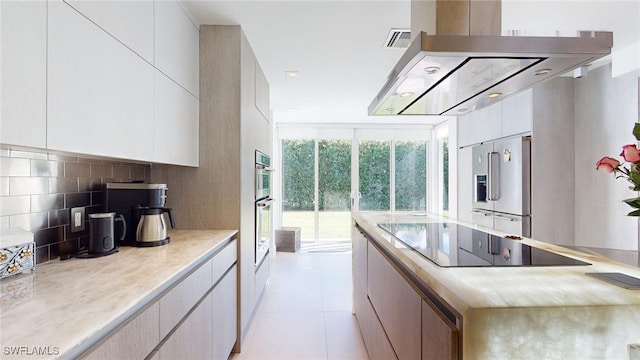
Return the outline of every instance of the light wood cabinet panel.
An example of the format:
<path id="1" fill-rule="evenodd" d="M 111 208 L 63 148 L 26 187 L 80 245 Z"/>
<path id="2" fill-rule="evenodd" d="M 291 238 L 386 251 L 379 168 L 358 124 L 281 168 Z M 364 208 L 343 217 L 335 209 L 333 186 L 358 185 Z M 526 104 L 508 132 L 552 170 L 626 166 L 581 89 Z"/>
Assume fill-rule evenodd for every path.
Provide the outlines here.
<path id="1" fill-rule="evenodd" d="M 218 360 L 227 360 L 230 354 L 236 341 L 237 321 L 237 266 L 233 265 L 231 269 L 216 286 L 212 291 L 213 311 L 212 315 L 213 325 L 213 359 Z"/>
<path id="2" fill-rule="evenodd" d="M 458 331 L 456 327 L 451 324 L 429 304 L 423 300 L 422 303 L 422 359 L 436 359 L 443 360 L 447 359 L 451 360 L 458 359 Z"/>
<path id="3" fill-rule="evenodd" d="M 188 166 L 198 166 L 199 162 L 199 100 L 193 95 L 185 90 L 159 71 L 155 71 L 154 76 L 154 155 L 155 162 Z"/>
<path id="4" fill-rule="evenodd" d="M 199 98 L 199 31 L 177 2 L 173 0 L 154 1 L 155 11 L 155 66 L 194 95 Z"/>
<path id="5" fill-rule="evenodd" d="M 368 247 L 368 292 L 369 298 L 396 354 L 399 359 L 418 359 L 421 355 L 421 315 L 421 299 L 419 295 L 370 241 Z"/>
<path id="6" fill-rule="evenodd" d="M 533 114 L 533 89 L 528 90 L 505 99 L 502 103 L 502 137 L 531 132 L 532 128 Z"/>
<path id="7" fill-rule="evenodd" d="M 270 100 L 269 85 L 267 80 L 262 70 L 256 61 L 255 68 L 255 80 L 256 84 L 255 87 L 255 105 L 262 115 L 267 122 L 270 122 Z"/>
<path id="8" fill-rule="evenodd" d="M 153 160 L 153 67 L 65 3 L 61 2 L 48 2 L 47 143 L 49 149 L 146 161 Z"/>
<path id="9" fill-rule="evenodd" d="M 212 279 L 212 260 L 209 260 L 172 289 L 160 299 L 160 336 L 165 337 L 210 288 L 213 284 Z"/>
<path id="10" fill-rule="evenodd" d="M 133 51 L 145 59 L 151 64 L 153 63 L 154 51 L 154 5 L 152 1 L 142 1 L 138 0 L 130 1 L 115 1 L 95 0 L 91 1 L 81 0 L 66 0 L 64 1 L 81 13 Z"/>
<path id="11" fill-rule="evenodd" d="M 158 328 L 159 324 L 159 304 L 155 302 L 119 329 L 105 341 L 98 345 L 96 349 L 87 355 L 84 359 L 92 360 L 131 359 L 143 359 L 153 350 L 160 340 Z"/>
<path id="12" fill-rule="evenodd" d="M 371 304 L 367 299 L 363 308 L 363 314 L 362 333 L 370 360 L 389 360 L 398 359 L 388 338 L 383 327 L 380 322 Z"/>
<path id="13" fill-rule="evenodd" d="M 0 55 L 0 120 L 0 143 L 41 148 L 46 148 L 46 93 L 47 5 L 46 1 L 0 1 L 0 41 L 2 48 Z"/>
<path id="14" fill-rule="evenodd" d="M 214 303 L 212 293 L 210 293 L 179 326 L 159 349 L 159 360 L 190 359 L 209 359 L 213 358 L 213 344 L 212 340 L 213 328 L 212 316 Z"/>
<path id="15" fill-rule="evenodd" d="M 269 153 L 271 146 L 270 126 L 260 114 L 255 104 L 255 77 L 256 59 L 240 26 L 233 25 L 202 25 L 200 32 L 200 63 L 207 66 L 201 66 L 200 123 L 200 164 L 198 169 L 158 166 L 154 167 L 152 181 L 166 183 L 172 190 L 166 206 L 174 208 L 179 226 L 186 229 L 239 229 L 238 262 L 240 317 L 240 334 L 246 334 L 253 313 L 259 300 L 259 292 L 264 286 L 268 272 L 257 272 L 254 264 L 255 254 L 255 239 L 254 178 L 256 149 Z M 224 211 L 220 211 L 220 203 L 225 205 Z"/>

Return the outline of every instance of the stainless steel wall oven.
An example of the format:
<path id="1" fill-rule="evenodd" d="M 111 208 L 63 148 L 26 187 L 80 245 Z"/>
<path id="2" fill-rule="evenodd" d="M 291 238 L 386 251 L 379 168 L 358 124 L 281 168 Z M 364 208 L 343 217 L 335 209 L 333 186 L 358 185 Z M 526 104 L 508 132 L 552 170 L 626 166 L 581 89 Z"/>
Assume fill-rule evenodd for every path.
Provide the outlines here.
<path id="1" fill-rule="evenodd" d="M 255 233 L 255 265 L 258 266 L 262 261 L 268 252 L 270 247 L 272 232 L 272 205 L 274 200 L 271 197 L 271 174 L 272 170 L 270 166 L 270 157 L 256 149 L 255 154 Z"/>

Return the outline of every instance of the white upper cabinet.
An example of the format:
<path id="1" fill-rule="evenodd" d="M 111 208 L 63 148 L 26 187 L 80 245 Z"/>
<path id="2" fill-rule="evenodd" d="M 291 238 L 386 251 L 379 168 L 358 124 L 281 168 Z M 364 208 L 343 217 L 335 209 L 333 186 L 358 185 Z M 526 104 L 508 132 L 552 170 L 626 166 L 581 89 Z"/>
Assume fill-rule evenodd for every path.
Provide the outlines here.
<path id="1" fill-rule="evenodd" d="M 523 133 L 527 133 L 532 131 L 533 110 L 533 89 L 530 89 L 506 99 L 502 102 L 502 137 Z"/>
<path id="2" fill-rule="evenodd" d="M 64 0 L 71 6 L 132 50 L 152 64 L 154 60 L 154 3 L 151 1 L 97 1 L 75 0 Z"/>
<path id="3" fill-rule="evenodd" d="M 501 102 L 470 113 L 464 116 L 458 117 L 458 146 L 465 146 L 472 145 L 478 143 L 495 139 L 501 137 L 501 127 L 502 107 Z"/>
<path id="4" fill-rule="evenodd" d="M 46 60 L 47 36 L 46 32 L 47 14 L 47 3 L 43 1 L 0 1 L 0 41 L 1 47 L 0 58 L 0 143 L 41 148 L 46 148 Z"/>
<path id="5" fill-rule="evenodd" d="M 79 153 L 148 161 L 153 159 L 153 112 L 153 80 L 155 69 L 134 53 L 65 3 L 59 2 L 48 2 L 47 133 L 48 148 Z"/>
<path id="6" fill-rule="evenodd" d="M 178 85 L 162 73 L 156 71 L 154 83 L 154 116 L 155 120 L 154 131 L 154 162 L 191 166 L 198 166 L 199 150 L 199 99 Z"/>
<path id="7" fill-rule="evenodd" d="M 199 97 L 199 31 L 177 2 L 172 0 L 154 1 L 155 11 L 155 66 L 164 73 L 197 97 Z"/>

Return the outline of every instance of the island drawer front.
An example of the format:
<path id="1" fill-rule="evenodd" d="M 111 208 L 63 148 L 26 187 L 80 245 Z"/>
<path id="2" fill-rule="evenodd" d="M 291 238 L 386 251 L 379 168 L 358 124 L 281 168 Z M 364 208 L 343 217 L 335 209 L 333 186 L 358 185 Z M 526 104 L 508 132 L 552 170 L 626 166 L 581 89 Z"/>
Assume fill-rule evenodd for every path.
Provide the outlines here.
<path id="1" fill-rule="evenodd" d="M 213 264 L 215 257 L 205 263 L 188 276 L 161 298 L 159 302 L 160 310 L 160 338 L 164 338 L 207 292 L 213 284 L 212 280 Z"/>
<path id="2" fill-rule="evenodd" d="M 218 282 L 232 265 L 236 263 L 237 259 L 237 240 L 233 238 L 224 248 L 214 255 L 213 259 L 212 268 L 212 283 L 214 284 Z"/>
<path id="3" fill-rule="evenodd" d="M 422 302 L 422 359 L 441 359 L 454 360 L 459 359 L 458 351 L 459 347 L 458 338 L 458 329 L 431 304 L 424 300 Z"/>
<path id="4" fill-rule="evenodd" d="M 150 306 L 144 310 L 127 323 L 114 331 L 111 336 L 101 343 L 99 343 L 95 349 L 82 359 L 96 360 L 125 359 L 125 358 L 138 359 L 143 359 L 153 350 L 160 340 L 158 329 L 159 323 L 159 306 L 156 301 Z"/>
<path id="5" fill-rule="evenodd" d="M 386 259 L 374 245 L 369 241 L 368 246 L 368 296 L 396 354 L 399 359 L 419 359 L 421 355 L 421 297 L 407 281 Z"/>

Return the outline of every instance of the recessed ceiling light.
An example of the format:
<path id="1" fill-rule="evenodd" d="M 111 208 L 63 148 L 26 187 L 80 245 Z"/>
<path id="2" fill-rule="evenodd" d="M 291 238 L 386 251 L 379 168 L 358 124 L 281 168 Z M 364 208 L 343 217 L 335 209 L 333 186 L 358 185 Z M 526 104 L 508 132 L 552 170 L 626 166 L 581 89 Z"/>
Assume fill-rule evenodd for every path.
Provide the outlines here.
<path id="1" fill-rule="evenodd" d="M 395 108 L 390 108 L 392 107 L 384 109 L 389 112 L 394 112 L 395 110 Z"/>
<path id="2" fill-rule="evenodd" d="M 287 77 L 294 78 L 298 76 L 298 71 L 287 71 L 285 72 Z"/>
<path id="3" fill-rule="evenodd" d="M 490 94 L 486 96 L 491 99 L 496 98 L 502 95 L 502 93 L 498 92 L 493 92 L 495 93 L 490 93 Z"/>
<path id="4" fill-rule="evenodd" d="M 546 68 L 544 69 L 540 69 L 534 72 L 534 75 L 538 76 L 539 75 L 543 75 L 548 73 L 553 70 L 552 69 Z"/>
<path id="5" fill-rule="evenodd" d="M 458 112 L 464 112 L 468 111 L 468 108 L 464 107 L 457 109 Z"/>
<path id="6" fill-rule="evenodd" d="M 414 93 L 412 92 L 404 92 L 399 94 L 400 97 L 410 97 L 414 95 Z"/>
<path id="7" fill-rule="evenodd" d="M 437 73 L 439 70 L 440 72 L 440 67 L 436 66 L 429 66 L 424 68 L 425 73 L 429 74 L 430 75 Z"/>

